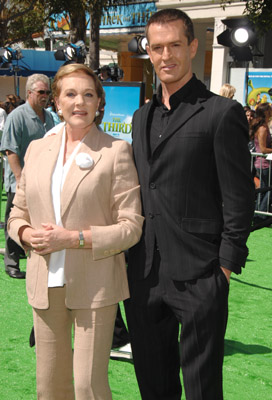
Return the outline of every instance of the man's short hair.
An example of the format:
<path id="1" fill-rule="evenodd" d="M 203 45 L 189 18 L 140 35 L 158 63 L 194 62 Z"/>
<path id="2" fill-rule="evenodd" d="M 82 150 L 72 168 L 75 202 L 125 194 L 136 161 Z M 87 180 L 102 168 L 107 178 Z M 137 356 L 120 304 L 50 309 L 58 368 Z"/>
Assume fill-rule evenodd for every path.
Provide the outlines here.
<path id="1" fill-rule="evenodd" d="M 26 83 L 26 98 L 28 98 L 28 91 L 32 91 L 34 89 L 34 85 L 38 82 L 40 82 L 40 81 L 44 83 L 50 88 L 50 81 L 48 77 L 46 75 L 42 74 L 34 74 L 30 76 L 29 76 Z"/>
<path id="2" fill-rule="evenodd" d="M 148 21 L 145 30 L 145 34 L 148 41 L 148 31 L 151 24 L 167 24 L 170 22 L 181 20 L 183 22 L 185 30 L 185 34 L 188 40 L 188 44 L 189 44 L 193 41 L 195 37 L 194 34 L 194 30 L 193 23 L 189 16 L 184 12 L 180 10 L 176 9 L 164 9 L 159 11 L 152 15 Z"/>
<path id="3" fill-rule="evenodd" d="M 111 68 L 107 65 L 105 65 L 101 67 L 101 72 L 105 72 L 103 71 L 107 72 L 108 76 L 111 76 Z"/>

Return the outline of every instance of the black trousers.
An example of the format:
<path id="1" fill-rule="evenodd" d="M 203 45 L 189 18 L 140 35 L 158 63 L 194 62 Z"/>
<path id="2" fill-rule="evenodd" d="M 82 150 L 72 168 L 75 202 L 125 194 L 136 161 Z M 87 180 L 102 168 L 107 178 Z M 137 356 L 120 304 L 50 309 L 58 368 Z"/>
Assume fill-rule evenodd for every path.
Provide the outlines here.
<path id="1" fill-rule="evenodd" d="M 4 259 L 5 269 L 12 268 L 19 270 L 19 264 L 20 256 L 24 256 L 24 252 L 22 248 L 12 239 L 10 237 L 7 231 L 7 223 L 10 213 L 11 210 L 13 206 L 13 201 L 15 194 L 14 192 L 9 191 L 7 194 L 7 198 L 5 216 L 5 229 L 4 227 L 5 235 L 5 254 Z"/>
<path id="2" fill-rule="evenodd" d="M 120 306 L 118 303 L 117 313 L 115 322 L 113 338 L 112 349 L 118 348 L 123 346 L 129 343 L 130 341 L 129 335 L 125 324 L 123 320 L 121 312 Z"/>
<path id="3" fill-rule="evenodd" d="M 156 250 L 150 275 L 144 280 L 130 283 L 130 291 L 131 297 L 125 303 L 126 312 L 136 374 L 141 394 L 143 400 L 180 400 L 182 391 L 180 380 L 180 366 L 182 369 L 186 400 L 223 400 L 222 379 L 222 371 L 224 351 L 224 338 L 226 327 L 228 311 L 228 298 L 229 286 L 226 278 L 220 267 L 216 267 L 200 279 L 183 282 L 173 281 L 167 277 L 161 264 L 159 252 Z M 179 345 L 179 330 L 181 323 L 180 346 Z"/>

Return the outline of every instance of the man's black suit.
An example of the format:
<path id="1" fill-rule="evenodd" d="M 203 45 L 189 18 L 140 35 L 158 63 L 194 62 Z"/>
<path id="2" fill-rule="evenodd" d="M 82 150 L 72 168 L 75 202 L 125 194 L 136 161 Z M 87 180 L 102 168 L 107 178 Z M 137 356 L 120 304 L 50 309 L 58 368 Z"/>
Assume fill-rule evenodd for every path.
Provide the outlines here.
<path id="1" fill-rule="evenodd" d="M 246 244 L 254 207 L 254 188 L 250 171 L 250 155 L 248 149 L 248 127 L 242 106 L 237 102 L 216 95 L 208 91 L 202 83 L 194 77 L 182 89 L 182 98 L 175 112 L 176 118 L 171 119 L 166 129 L 151 150 L 149 134 L 152 116 L 156 103 L 155 98 L 135 112 L 133 120 L 133 148 L 135 161 L 139 176 L 145 221 L 143 235 L 140 242 L 130 250 L 128 270 L 131 297 L 126 306 L 136 372 L 143 400 L 165 400 L 180 399 L 181 391 L 179 380 L 177 348 L 178 322 L 182 323 L 181 338 L 181 362 L 187 400 L 220 400 L 222 396 L 220 385 L 223 356 L 223 345 L 227 316 L 228 283 L 220 265 L 239 274 L 248 254 Z M 149 389 L 149 376 L 157 380 L 157 388 Z M 159 340 L 151 338 L 155 331 Z M 160 367 L 169 362 L 168 367 Z M 210 387 L 213 379 L 215 387 Z"/>

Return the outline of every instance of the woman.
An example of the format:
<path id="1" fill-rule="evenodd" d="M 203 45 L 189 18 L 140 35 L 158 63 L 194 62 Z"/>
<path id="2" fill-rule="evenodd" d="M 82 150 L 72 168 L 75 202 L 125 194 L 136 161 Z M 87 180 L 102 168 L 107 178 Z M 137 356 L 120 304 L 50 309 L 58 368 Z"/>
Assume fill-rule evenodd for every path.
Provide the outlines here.
<path id="1" fill-rule="evenodd" d="M 94 121 L 103 91 L 99 78 L 86 66 L 81 64 L 69 64 L 60 68 L 53 82 L 53 94 L 58 109 L 66 122 L 62 132 L 31 143 L 26 154 L 25 165 L 17 191 L 8 227 L 11 236 L 29 252 L 26 281 L 29 302 L 33 308 L 37 364 L 37 386 L 38 398 L 44 400 L 73 400 L 75 394 L 76 400 L 106 400 L 112 398 L 108 382 L 107 372 L 115 318 L 118 302 L 129 297 L 123 251 L 136 243 L 140 238 L 143 219 L 141 215 L 138 180 L 132 159 L 130 145 L 124 141 L 118 140 L 98 130 Z M 71 346 L 71 331 L 72 325 L 74 330 L 74 355 Z"/>
<path id="2" fill-rule="evenodd" d="M 268 125 L 269 121 L 272 116 L 272 109 L 270 103 L 260 103 L 255 111 L 255 117 L 251 120 L 250 125 L 250 140 L 254 140 L 255 152 L 260 153 L 267 154 L 272 153 L 271 142 L 271 137 Z M 257 155 L 254 165 L 257 171 L 257 175 L 260 179 L 261 183 L 261 188 L 265 187 L 270 186 L 269 179 L 269 170 L 270 162 L 265 158 Z M 269 204 L 269 196 L 268 198 L 270 192 L 266 192 L 266 194 L 258 199 L 257 209 L 260 211 L 266 211 Z M 263 217 L 260 214 L 259 217 Z"/>
<path id="3" fill-rule="evenodd" d="M 249 127 L 252 121 L 255 117 L 255 111 L 251 109 L 247 106 L 244 107 L 246 117 L 248 121 Z M 254 137 L 252 138 L 250 138 L 248 145 L 250 152 L 256 152 L 254 141 Z M 254 176 L 256 171 L 255 171 L 253 177 Z M 255 167 L 254 169 L 255 170 Z"/>
<path id="4" fill-rule="evenodd" d="M 220 88 L 219 95 L 228 98 L 233 99 L 234 95 L 236 91 L 236 88 L 228 83 L 226 83 Z"/>

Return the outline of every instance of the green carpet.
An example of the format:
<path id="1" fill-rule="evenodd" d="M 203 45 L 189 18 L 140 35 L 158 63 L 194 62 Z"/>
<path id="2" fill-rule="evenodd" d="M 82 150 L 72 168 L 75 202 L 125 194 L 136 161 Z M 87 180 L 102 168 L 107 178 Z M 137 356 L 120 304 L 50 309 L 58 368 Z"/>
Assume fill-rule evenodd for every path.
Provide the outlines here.
<path id="1" fill-rule="evenodd" d="M 225 343 L 224 382 L 224 400 L 272 400 L 272 275 L 271 228 L 264 228 L 252 233 L 248 242 L 250 253 L 243 275 L 233 275 L 231 279 L 229 309 L 229 320 Z M 28 342 L 30 330 L 32 326 L 32 314 L 31 309 L 28 305 L 25 290 L 25 281 L 9 278 L 4 271 L 3 255 L 0 255 L 0 319 L 1 323 L 0 336 L 0 400 L 36 400 L 35 387 L 35 348 L 30 348 Z M 139 392 L 132 363 L 125 361 L 110 360 L 109 377 L 114 400 L 140 400 Z M 0 247 L 4 248 L 4 231 L 0 229 Z M 21 264 L 21 269 L 25 271 L 25 259 Z M 4 214 L 2 203 L 2 220 Z"/>

